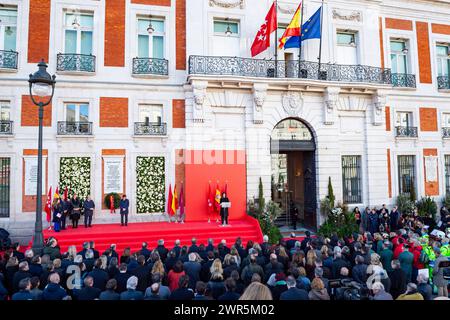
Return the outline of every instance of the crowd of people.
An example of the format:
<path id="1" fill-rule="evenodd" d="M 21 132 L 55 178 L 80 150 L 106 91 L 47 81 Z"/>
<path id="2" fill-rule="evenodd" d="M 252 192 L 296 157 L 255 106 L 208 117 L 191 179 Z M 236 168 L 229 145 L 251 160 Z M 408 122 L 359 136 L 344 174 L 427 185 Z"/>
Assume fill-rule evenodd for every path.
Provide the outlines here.
<path id="1" fill-rule="evenodd" d="M 249 241 L 244 244 L 240 237 L 230 245 L 224 240 L 217 244 L 210 238 L 206 244 L 199 244 L 194 237 L 189 245 L 182 245 L 178 239 L 173 246 L 167 248 L 163 238 L 152 248 L 145 242 L 137 253 L 126 247 L 120 255 L 114 244 L 102 254 L 96 250 L 94 242 L 85 242 L 82 249 L 71 245 L 66 252 L 62 252 L 55 237 L 48 238 L 43 253 L 37 254 L 31 249 L 21 252 L 19 245 L 14 245 L 2 255 L 0 262 L 0 299 L 25 300 L 187 300 L 413 300 L 448 299 L 448 288 L 450 276 L 450 257 L 448 219 L 448 211 L 441 210 L 441 220 L 432 233 L 428 224 L 418 217 L 403 217 L 395 208 L 390 212 L 384 207 L 379 210 L 368 210 L 366 220 L 363 213 L 359 215 L 360 232 L 341 238 L 335 235 L 328 238 L 312 235 L 308 232 L 300 239 L 294 235 L 275 244 L 270 244 L 266 235 L 261 243 Z M 378 226 L 374 225 L 372 216 L 377 216 Z"/>

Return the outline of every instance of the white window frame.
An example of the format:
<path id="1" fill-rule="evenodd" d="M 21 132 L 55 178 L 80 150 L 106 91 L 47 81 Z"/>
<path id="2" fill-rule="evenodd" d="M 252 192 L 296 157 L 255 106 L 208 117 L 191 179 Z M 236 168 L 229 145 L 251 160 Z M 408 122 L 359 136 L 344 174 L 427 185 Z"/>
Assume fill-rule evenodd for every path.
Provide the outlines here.
<path id="1" fill-rule="evenodd" d="M 450 43 L 438 43 L 440 42 L 436 43 L 436 70 L 437 76 L 450 76 Z M 437 52 L 437 47 L 440 46 L 446 46 L 447 48 L 447 55 L 439 55 Z M 441 64 L 442 69 L 447 69 L 447 74 L 439 74 L 439 64 Z M 445 62 L 443 61 L 446 61 L 446 65 L 447 64 L 445 68 L 444 67 Z M 441 63 L 440 61 L 441 59 Z"/>
<path id="2" fill-rule="evenodd" d="M 0 121 L 11 121 L 12 116 L 11 115 L 12 108 L 11 107 L 11 101 L 7 100 L 0 100 Z M 8 119 L 1 119 L 1 114 L 3 110 L 6 106 L 8 109 L 8 115 L 9 113 Z"/>
<path id="3" fill-rule="evenodd" d="M 240 20 L 233 19 L 229 19 L 216 17 L 214 18 L 213 19 L 213 35 L 216 36 L 229 37 L 240 38 L 241 34 L 241 24 Z M 220 22 L 230 24 L 236 24 L 238 32 L 236 33 L 232 33 L 231 35 L 227 36 L 225 33 L 221 32 L 215 32 L 214 30 L 214 26 L 215 22 Z"/>
<path id="4" fill-rule="evenodd" d="M 16 29 L 15 50 L 16 51 L 18 51 L 18 31 L 19 33 L 18 26 L 18 21 L 19 17 L 18 12 L 18 7 L 16 6 L 4 6 L 3 10 L 4 9 L 6 10 L 10 9 L 12 11 L 16 11 L 16 20 L 15 24 L 8 23 L 4 23 L 0 20 L 0 50 L 5 50 L 4 45 L 5 36 L 6 28 L 9 27 L 15 27 Z"/>
<path id="5" fill-rule="evenodd" d="M 166 19 L 167 18 L 158 16 L 146 17 L 141 15 L 137 15 L 136 20 L 136 33 L 135 37 L 136 45 L 136 56 L 139 58 L 145 58 L 147 57 L 139 57 L 139 35 L 145 35 L 149 37 L 149 56 L 148 58 L 154 58 L 153 55 L 153 37 L 156 36 L 162 36 L 163 38 L 163 59 L 166 59 L 166 34 L 167 26 Z M 164 25 L 164 32 L 157 32 L 156 30 L 151 34 L 147 33 L 149 32 L 143 33 L 139 33 L 139 20 L 156 21 L 162 21 Z"/>
<path id="6" fill-rule="evenodd" d="M 410 60 L 410 52 L 411 52 L 409 39 L 397 38 L 393 37 L 389 38 L 389 62 L 392 68 L 392 60 L 391 56 L 396 54 L 397 65 L 398 67 L 400 57 L 404 57 L 405 69 L 405 73 L 403 74 L 411 74 L 410 65 L 411 61 Z M 404 44 L 404 49 L 407 49 L 408 51 L 406 54 L 401 51 L 392 51 L 391 46 L 392 41 L 393 42 L 400 42 Z M 392 69 L 392 74 L 393 73 L 398 73 L 398 70 L 395 72 Z"/>
<path id="7" fill-rule="evenodd" d="M 80 105 L 87 105 L 88 109 L 88 122 L 90 122 L 90 118 L 91 114 L 90 109 L 90 103 L 88 102 L 74 102 L 66 101 L 63 103 L 63 107 L 64 113 L 63 111 L 64 121 L 67 122 L 67 106 L 70 105 L 75 105 L 75 122 L 81 122 L 80 119 Z"/>
<path id="8" fill-rule="evenodd" d="M 164 123 L 164 106 L 163 104 L 147 103 L 139 103 L 138 105 L 137 116 L 138 122 L 145 122 L 145 120 L 141 120 L 141 109 L 144 107 L 156 108 L 160 108 L 161 112 L 161 123 Z M 149 119 L 149 123 L 156 123 L 156 121 L 154 121 L 151 119 Z"/>
<path id="9" fill-rule="evenodd" d="M 66 40 L 66 31 L 70 30 L 71 31 L 76 31 L 77 33 L 76 54 L 81 54 L 81 31 L 91 31 L 92 33 L 91 54 L 94 54 L 95 24 L 95 12 L 91 11 L 86 11 L 70 12 L 66 9 L 63 13 L 63 42 L 62 44 L 63 52 L 66 53 L 66 46 L 65 48 Z M 71 26 L 66 25 L 66 17 L 68 14 L 73 15 L 88 15 L 92 16 L 93 23 L 93 27 L 83 27 L 81 26 L 76 28 Z"/>
<path id="10" fill-rule="evenodd" d="M 443 112 L 442 115 L 442 126 L 445 127 L 450 127 L 450 112 Z"/>
<path id="11" fill-rule="evenodd" d="M 396 126 L 406 127 L 404 126 L 400 119 L 401 114 L 405 114 L 409 115 L 409 119 L 408 126 L 405 126 L 408 127 L 414 127 L 414 114 L 412 111 L 402 110 L 397 110 L 395 114 L 395 126 Z"/>

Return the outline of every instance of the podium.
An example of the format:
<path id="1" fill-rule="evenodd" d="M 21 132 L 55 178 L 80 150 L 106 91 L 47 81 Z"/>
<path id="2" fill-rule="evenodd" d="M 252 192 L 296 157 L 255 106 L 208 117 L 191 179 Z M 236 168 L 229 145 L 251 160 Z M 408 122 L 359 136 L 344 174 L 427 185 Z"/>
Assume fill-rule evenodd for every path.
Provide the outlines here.
<path id="1" fill-rule="evenodd" d="M 223 208 L 231 208 L 231 202 L 223 202 L 219 205 Z"/>

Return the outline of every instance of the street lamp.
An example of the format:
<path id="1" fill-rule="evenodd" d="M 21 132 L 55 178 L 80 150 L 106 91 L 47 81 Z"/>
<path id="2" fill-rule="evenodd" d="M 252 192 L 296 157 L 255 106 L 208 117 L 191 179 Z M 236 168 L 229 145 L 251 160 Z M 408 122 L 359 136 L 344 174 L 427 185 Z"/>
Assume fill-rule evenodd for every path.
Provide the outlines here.
<path id="1" fill-rule="evenodd" d="M 43 120 L 44 106 L 47 106 L 51 101 L 53 97 L 55 85 L 55 75 L 51 76 L 46 70 L 48 66 L 42 59 L 38 66 L 38 71 L 29 75 L 29 86 L 30 98 L 35 105 L 39 107 L 39 121 L 38 144 L 38 158 L 37 181 L 36 213 L 35 228 L 32 248 L 35 254 L 39 254 L 43 251 L 44 242 L 42 230 L 42 170 Z M 39 97 L 39 102 L 35 99 Z"/>

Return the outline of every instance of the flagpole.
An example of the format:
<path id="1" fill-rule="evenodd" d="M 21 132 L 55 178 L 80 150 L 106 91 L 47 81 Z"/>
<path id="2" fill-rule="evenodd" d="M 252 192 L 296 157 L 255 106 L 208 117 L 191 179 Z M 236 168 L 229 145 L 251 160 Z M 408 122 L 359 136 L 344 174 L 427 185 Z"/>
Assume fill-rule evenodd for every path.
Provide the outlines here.
<path id="1" fill-rule="evenodd" d="M 298 63 L 298 78 L 301 78 L 301 62 L 302 44 L 303 24 L 304 8 L 304 4 L 305 0 L 302 0 L 301 16 L 300 29 L 299 44 Z"/>
<path id="2" fill-rule="evenodd" d="M 322 48 L 322 37 L 323 19 L 323 13 L 324 9 L 323 4 L 324 4 L 324 0 L 322 0 L 321 10 L 320 25 L 320 39 L 319 50 L 318 67 L 318 79 L 320 80 L 321 58 Z"/>
<path id="3" fill-rule="evenodd" d="M 274 77 L 277 78 L 277 74 L 278 58 L 278 17 L 277 13 L 278 11 L 278 7 L 277 0 L 275 0 L 275 15 L 276 19 L 275 38 L 275 42 L 274 40 L 275 48 L 275 64 Z"/>

